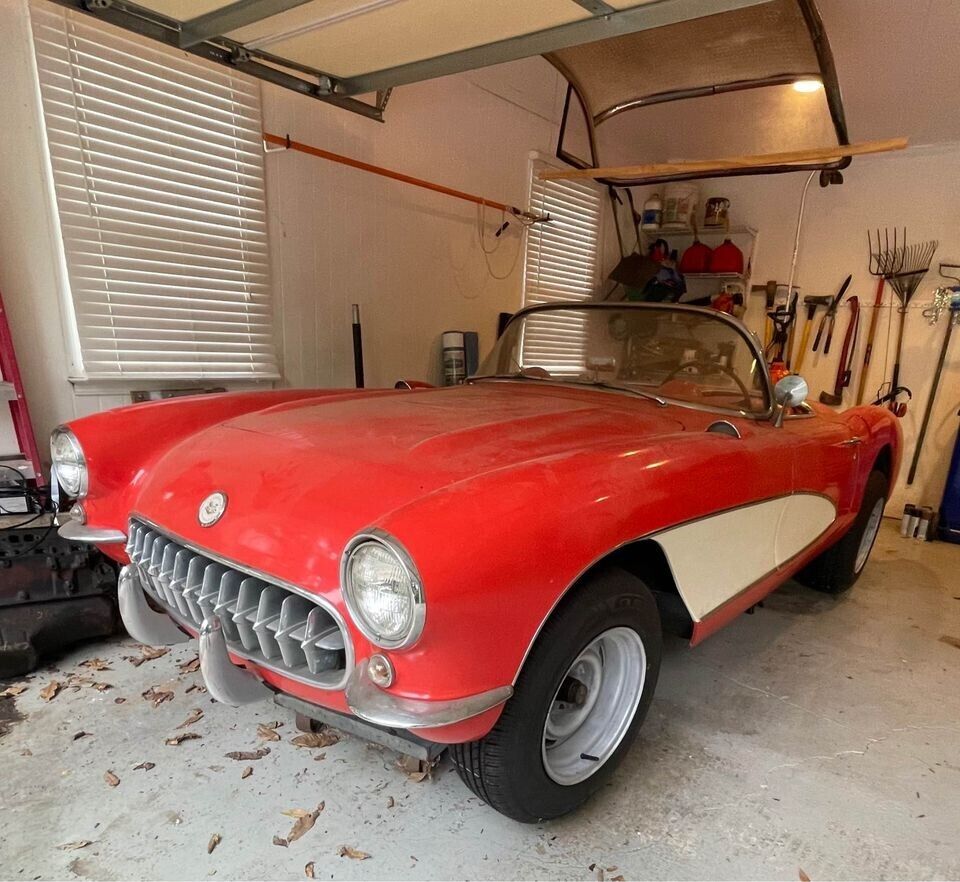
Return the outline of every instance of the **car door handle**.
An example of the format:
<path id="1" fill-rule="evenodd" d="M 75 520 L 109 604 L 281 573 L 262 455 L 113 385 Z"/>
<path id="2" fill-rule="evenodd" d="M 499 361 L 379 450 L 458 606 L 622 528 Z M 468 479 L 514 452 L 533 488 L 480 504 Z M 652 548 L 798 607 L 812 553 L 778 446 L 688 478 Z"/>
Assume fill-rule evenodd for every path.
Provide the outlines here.
<path id="1" fill-rule="evenodd" d="M 855 446 L 859 445 L 863 443 L 863 439 L 857 435 L 853 437 L 840 442 L 840 446 Z"/>

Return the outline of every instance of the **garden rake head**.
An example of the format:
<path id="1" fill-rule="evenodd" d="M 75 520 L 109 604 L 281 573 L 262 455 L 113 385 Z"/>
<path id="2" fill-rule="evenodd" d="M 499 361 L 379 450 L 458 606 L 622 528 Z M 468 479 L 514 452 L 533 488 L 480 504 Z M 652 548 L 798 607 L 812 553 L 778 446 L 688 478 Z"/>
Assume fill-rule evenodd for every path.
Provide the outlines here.
<path id="1" fill-rule="evenodd" d="M 902 308 L 906 308 L 917 289 L 921 281 L 928 271 L 933 257 L 938 245 L 938 240 L 924 242 L 902 247 L 903 259 L 901 269 L 890 277 L 890 283 L 900 300 Z"/>
<path id="2" fill-rule="evenodd" d="M 906 228 L 901 235 L 895 227 L 891 244 L 890 229 L 884 228 L 882 242 L 879 227 L 876 231 L 876 243 L 872 234 L 868 229 L 868 242 L 870 254 L 869 270 L 872 275 L 889 279 L 902 270 L 904 256 L 903 249 L 906 239 Z M 898 245 L 898 237 L 902 240 Z"/>

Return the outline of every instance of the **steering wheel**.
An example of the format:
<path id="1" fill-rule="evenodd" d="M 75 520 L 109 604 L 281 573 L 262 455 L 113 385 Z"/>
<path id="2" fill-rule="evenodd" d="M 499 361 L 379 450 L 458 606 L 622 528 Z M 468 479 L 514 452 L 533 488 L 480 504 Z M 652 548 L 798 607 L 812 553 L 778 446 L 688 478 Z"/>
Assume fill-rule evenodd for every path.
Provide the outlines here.
<path id="1" fill-rule="evenodd" d="M 750 410 L 751 399 L 749 391 L 738 375 L 729 367 L 719 363 L 711 362 L 699 359 L 695 359 L 682 363 L 672 370 L 662 382 L 661 385 L 668 382 L 676 377 L 680 373 L 690 367 L 701 367 L 719 371 L 732 379 L 737 386 L 742 395 L 744 403 L 747 409 Z"/>

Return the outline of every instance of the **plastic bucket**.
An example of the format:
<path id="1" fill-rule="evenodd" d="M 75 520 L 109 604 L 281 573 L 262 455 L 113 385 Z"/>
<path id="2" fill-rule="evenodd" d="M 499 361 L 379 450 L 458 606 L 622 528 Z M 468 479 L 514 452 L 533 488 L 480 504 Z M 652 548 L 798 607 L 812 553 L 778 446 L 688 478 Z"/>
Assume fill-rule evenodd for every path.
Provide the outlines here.
<path id="1" fill-rule="evenodd" d="M 684 183 L 683 182 L 666 185 L 663 203 L 663 210 L 662 229 L 688 229 L 692 228 L 699 198 L 699 188 L 696 184 Z"/>

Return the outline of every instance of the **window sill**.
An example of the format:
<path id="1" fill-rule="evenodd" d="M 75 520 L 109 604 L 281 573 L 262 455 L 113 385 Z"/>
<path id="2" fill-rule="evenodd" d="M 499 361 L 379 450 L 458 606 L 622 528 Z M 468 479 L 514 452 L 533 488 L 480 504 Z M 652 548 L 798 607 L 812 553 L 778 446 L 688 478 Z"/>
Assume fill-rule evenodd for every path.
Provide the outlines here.
<path id="1" fill-rule="evenodd" d="M 183 378 L 91 378 L 67 377 L 77 396 L 95 396 L 123 394 L 138 390 L 176 390 L 195 389 L 200 390 L 212 387 L 224 387 L 230 391 L 266 389 L 277 388 L 280 384 L 280 377 L 272 378 L 220 378 L 210 377 L 189 379 Z"/>

